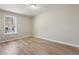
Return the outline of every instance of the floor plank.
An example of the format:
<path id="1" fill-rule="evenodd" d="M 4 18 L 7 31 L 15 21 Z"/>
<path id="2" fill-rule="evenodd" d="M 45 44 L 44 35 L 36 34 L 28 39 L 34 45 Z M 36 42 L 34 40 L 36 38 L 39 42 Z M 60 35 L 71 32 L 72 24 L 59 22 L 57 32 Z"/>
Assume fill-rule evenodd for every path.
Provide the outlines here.
<path id="1" fill-rule="evenodd" d="M 44 40 L 43 39 L 35 38 L 31 37 L 33 38 L 24 38 L 22 39 L 9 42 L 3 43 L 0 44 L 0 55 L 78 55 L 79 53 L 79 48 L 77 48 L 70 46 L 65 45 L 57 43 Z"/>

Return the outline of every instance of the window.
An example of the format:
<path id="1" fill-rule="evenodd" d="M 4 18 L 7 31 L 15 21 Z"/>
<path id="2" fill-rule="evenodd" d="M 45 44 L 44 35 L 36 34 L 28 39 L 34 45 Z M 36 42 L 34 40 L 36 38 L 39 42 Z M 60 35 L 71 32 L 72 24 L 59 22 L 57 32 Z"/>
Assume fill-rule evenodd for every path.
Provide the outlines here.
<path id="1" fill-rule="evenodd" d="M 17 30 L 16 32 L 16 18 L 17 17 L 13 16 L 6 15 L 4 19 L 4 34 L 16 34 Z"/>

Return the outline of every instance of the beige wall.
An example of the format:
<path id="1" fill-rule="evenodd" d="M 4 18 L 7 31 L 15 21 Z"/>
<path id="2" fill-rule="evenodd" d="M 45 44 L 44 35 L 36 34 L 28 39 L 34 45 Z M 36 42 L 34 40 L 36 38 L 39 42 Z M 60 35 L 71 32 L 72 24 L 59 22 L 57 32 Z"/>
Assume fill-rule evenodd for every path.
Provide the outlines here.
<path id="1" fill-rule="evenodd" d="M 17 38 L 25 36 L 27 37 L 27 36 L 31 35 L 32 31 L 32 30 L 31 27 L 32 29 L 31 25 L 32 23 L 30 22 L 32 22 L 30 17 L 16 14 L 9 12 L 0 10 L 0 42 L 5 40 L 10 39 Z M 17 34 L 9 35 L 4 35 L 4 16 L 6 15 L 11 15 L 16 16 L 17 20 L 16 18 L 17 22 Z"/>
<path id="2" fill-rule="evenodd" d="M 25 36 L 33 35 L 42 37 L 49 38 L 49 40 L 54 40 L 66 42 L 74 44 L 79 46 L 79 5 L 71 5 L 69 6 L 64 7 L 66 8 L 61 8 L 54 10 L 56 9 L 46 12 L 45 12 L 37 16 L 36 16 L 33 18 L 26 16 L 21 15 L 9 12 L 0 10 L 0 42 L 3 41 L 10 39 L 9 40 L 11 39 L 20 37 Z M 4 15 L 11 15 L 16 16 L 17 20 L 17 32 L 19 33 L 12 35 L 4 35 Z"/>
<path id="3" fill-rule="evenodd" d="M 70 6 L 66 6 L 65 8 L 61 8 L 60 10 L 60 8 L 55 10 L 49 11 L 41 14 L 35 17 L 34 18 L 34 24 L 33 22 L 34 26 L 33 31 L 35 32 L 33 32 L 35 36 L 46 37 L 44 38 L 49 38 L 49 40 L 54 40 L 61 41 L 69 43 L 74 44 L 79 46 L 79 5 L 72 5 Z"/>

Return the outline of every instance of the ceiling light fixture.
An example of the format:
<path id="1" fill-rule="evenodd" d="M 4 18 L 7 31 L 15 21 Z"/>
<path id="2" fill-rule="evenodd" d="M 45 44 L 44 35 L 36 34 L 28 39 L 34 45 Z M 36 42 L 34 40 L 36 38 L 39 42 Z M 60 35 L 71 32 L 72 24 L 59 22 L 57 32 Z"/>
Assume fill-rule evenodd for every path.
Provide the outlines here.
<path id="1" fill-rule="evenodd" d="M 38 6 L 35 4 L 31 4 L 29 5 L 33 8 L 36 8 Z"/>

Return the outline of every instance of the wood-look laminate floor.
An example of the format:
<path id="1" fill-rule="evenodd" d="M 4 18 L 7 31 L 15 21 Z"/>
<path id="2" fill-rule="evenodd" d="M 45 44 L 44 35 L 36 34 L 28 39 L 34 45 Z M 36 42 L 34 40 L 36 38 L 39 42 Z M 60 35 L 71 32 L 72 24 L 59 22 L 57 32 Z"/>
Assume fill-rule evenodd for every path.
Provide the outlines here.
<path id="1" fill-rule="evenodd" d="M 3 43 L 0 44 L 0 55 L 78 55 L 79 53 L 79 48 L 77 48 L 69 46 L 56 43 L 44 40 L 36 38 L 24 38 L 22 39 L 9 42 Z"/>

